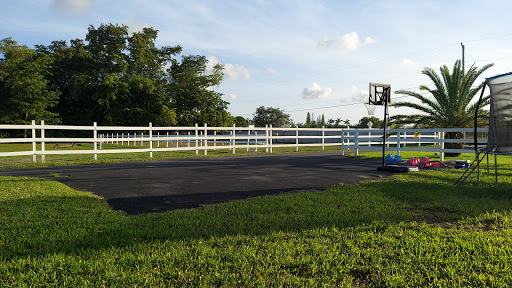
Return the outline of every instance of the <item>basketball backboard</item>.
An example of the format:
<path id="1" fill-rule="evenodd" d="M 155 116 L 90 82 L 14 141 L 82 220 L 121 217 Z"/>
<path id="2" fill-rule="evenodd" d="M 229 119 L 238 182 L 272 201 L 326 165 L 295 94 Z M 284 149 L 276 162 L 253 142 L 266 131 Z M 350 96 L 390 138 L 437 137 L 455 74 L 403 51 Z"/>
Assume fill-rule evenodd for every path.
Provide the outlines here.
<path id="1" fill-rule="evenodd" d="M 370 82 L 369 85 L 369 99 L 368 104 L 373 105 L 383 105 L 385 104 L 384 99 L 388 100 L 386 101 L 389 106 L 391 103 L 391 86 L 390 84 L 386 84 L 374 83 Z"/>

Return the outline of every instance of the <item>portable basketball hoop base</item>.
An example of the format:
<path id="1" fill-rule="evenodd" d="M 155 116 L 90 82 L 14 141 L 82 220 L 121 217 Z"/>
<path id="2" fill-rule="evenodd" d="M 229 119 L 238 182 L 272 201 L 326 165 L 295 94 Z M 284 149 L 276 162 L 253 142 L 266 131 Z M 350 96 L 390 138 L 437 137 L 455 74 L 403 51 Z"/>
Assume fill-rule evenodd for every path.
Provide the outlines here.
<path id="1" fill-rule="evenodd" d="M 385 159 L 386 147 L 386 133 L 388 113 L 388 106 L 391 102 L 391 85 L 387 84 L 369 83 L 369 97 L 368 104 L 365 103 L 369 114 L 376 109 L 369 109 L 370 105 L 377 105 L 384 106 L 384 119 L 383 136 L 382 159 L 382 165 L 376 168 L 381 171 L 404 172 L 412 171 L 408 167 L 400 166 L 394 166 L 386 165 Z"/>

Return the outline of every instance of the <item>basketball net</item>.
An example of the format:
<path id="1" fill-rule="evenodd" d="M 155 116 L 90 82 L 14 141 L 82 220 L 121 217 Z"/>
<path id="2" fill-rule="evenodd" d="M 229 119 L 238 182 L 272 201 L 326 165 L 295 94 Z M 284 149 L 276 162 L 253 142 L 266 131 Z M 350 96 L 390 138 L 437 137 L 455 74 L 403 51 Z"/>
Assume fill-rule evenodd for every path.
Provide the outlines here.
<path id="1" fill-rule="evenodd" d="M 368 115 L 373 116 L 375 112 L 377 105 L 372 105 L 368 103 L 364 103 L 365 106 L 368 112 Z"/>

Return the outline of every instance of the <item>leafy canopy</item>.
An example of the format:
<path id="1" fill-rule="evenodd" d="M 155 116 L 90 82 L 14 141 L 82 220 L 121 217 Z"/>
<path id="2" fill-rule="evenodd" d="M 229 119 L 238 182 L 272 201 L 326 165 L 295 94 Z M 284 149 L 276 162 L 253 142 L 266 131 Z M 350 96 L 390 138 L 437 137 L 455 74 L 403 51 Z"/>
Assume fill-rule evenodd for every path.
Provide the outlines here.
<path id="1" fill-rule="evenodd" d="M 253 120 L 254 124 L 258 127 L 265 127 L 265 125 L 271 125 L 274 127 L 282 127 L 282 126 L 290 123 L 290 115 L 283 112 L 285 111 L 278 108 L 260 106 L 256 110 Z"/>
<path id="2" fill-rule="evenodd" d="M 53 58 L 48 55 L 38 55 L 35 50 L 19 44 L 10 38 L 7 38 L 0 41 L 0 120 L 2 123 L 25 124 L 30 124 L 32 120 L 40 121 L 44 119 L 47 123 L 54 124 L 59 123 L 58 114 L 50 111 L 57 103 L 60 93 L 50 88 L 46 79 L 50 72 L 48 68 L 53 62 Z"/>

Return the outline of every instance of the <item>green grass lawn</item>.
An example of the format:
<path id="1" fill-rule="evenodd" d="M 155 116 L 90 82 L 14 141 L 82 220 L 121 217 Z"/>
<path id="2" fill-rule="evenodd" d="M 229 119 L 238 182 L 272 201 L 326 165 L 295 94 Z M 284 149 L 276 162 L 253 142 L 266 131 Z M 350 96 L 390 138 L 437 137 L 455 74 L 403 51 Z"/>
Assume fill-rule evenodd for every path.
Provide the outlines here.
<path id="1" fill-rule="evenodd" d="M 376 286 L 380 287 L 465 286 L 503 287 L 512 285 L 512 173 L 510 156 L 499 156 L 500 174 L 498 187 L 494 183 L 494 177 L 483 173 L 479 183 L 473 179 L 460 188 L 453 185 L 460 175 L 462 170 L 446 169 L 404 174 L 356 185 L 338 185 L 321 192 L 288 193 L 214 205 L 206 205 L 201 208 L 131 216 L 111 209 L 105 201 L 87 192 L 76 191 L 55 181 L 22 177 L 0 177 L 0 286 L 111 287 L 143 286 L 152 287 L 305 287 Z M 365 157 L 378 158 L 380 153 L 368 153 Z"/>
<path id="2" fill-rule="evenodd" d="M 18 156 L 0 157 L 0 168 L 11 168 L 36 167 L 87 164 L 119 163 L 121 162 L 144 161 L 184 158 L 203 157 L 218 157 L 248 155 L 261 155 L 270 154 L 265 152 L 265 148 L 258 146 L 256 152 L 256 146 L 252 145 L 248 151 L 246 145 L 237 145 L 234 155 L 227 147 L 224 149 L 208 150 L 206 156 L 203 150 L 199 150 L 197 156 L 195 150 L 187 151 L 176 151 L 154 152 L 152 158 L 149 157 L 149 152 L 131 153 L 118 153 L 98 154 L 98 160 L 94 160 L 93 154 L 48 155 L 45 156 L 45 163 L 41 163 L 41 156 L 37 156 L 37 163 L 33 163 L 32 156 Z M 93 150 L 93 144 L 89 143 L 77 143 L 73 148 L 69 143 L 65 143 L 58 148 L 54 148 L 55 144 L 46 144 L 44 149 L 48 151 L 55 150 L 61 151 L 66 150 Z M 27 151 L 32 151 L 32 144 L 0 144 L 0 152 Z M 340 146 L 325 146 L 324 150 L 319 146 L 299 147 L 299 153 L 324 151 L 329 152 L 340 151 Z M 115 144 L 103 144 L 103 149 L 107 150 L 126 149 L 134 149 L 149 148 L 148 142 L 143 146 L 130 146 L 113 143 Z M 273 153 L 295 153 L 295 147 L 273 147 Z M 41 150 L 40 145 L 37 145 L 37 151 Z M 186 147 L 186 144 L 181 144 L 180 147 Z M 153 144 L 153 148 L 157 148 L 157 144 Z M 165 144 L 161 144 L 161 148 L 165 148 Z M 195 147 L 192 142 L 190 147 Z M 175 144 L 168 147 L 175 147 Z M 218 143 L 217 146 L 222 146 Z"/>

